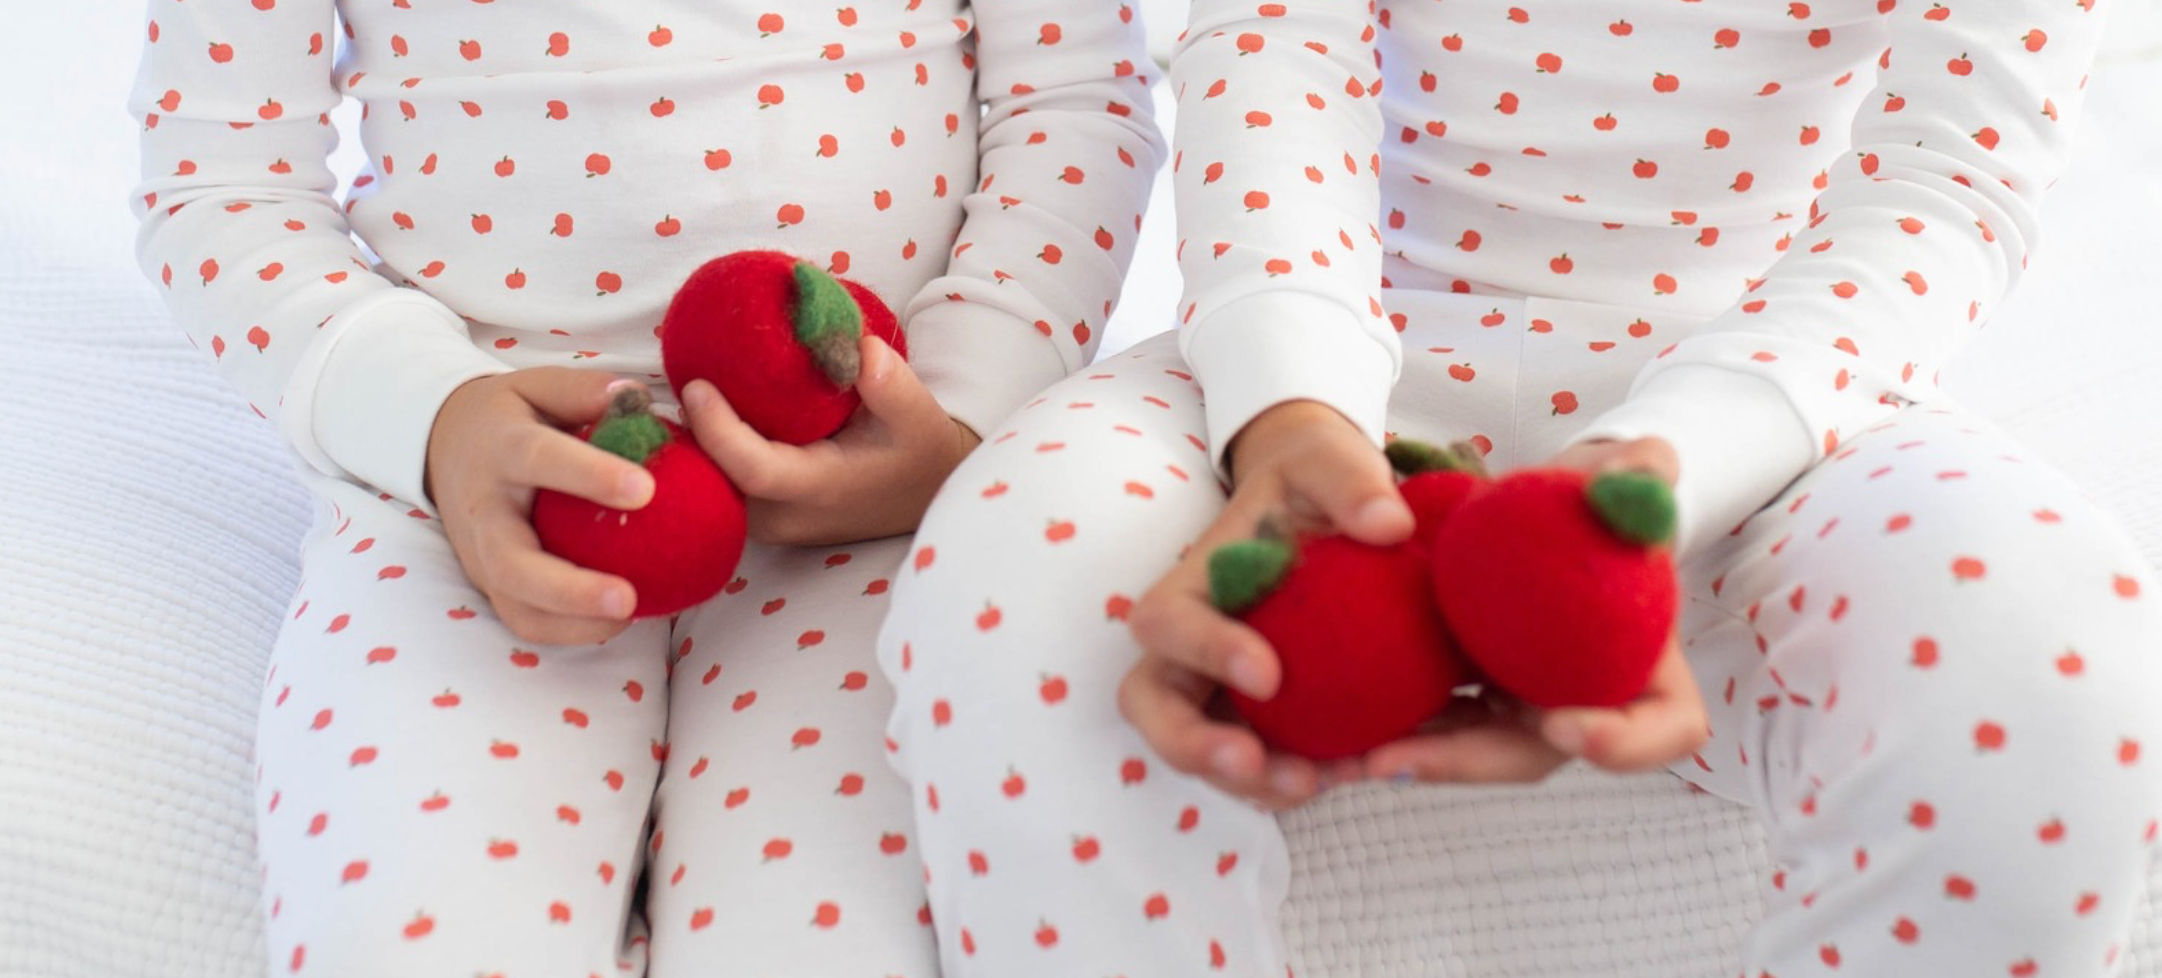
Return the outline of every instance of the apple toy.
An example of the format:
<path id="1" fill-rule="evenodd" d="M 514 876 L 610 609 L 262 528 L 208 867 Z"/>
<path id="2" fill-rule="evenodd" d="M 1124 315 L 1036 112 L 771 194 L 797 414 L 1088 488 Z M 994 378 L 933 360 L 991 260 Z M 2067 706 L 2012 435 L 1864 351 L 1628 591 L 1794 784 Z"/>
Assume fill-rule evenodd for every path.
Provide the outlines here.
<path id="1" fill-rule="evenodd" d="M 881 338 L 906 358 L 906 343 L 893 312 L 873 293 L 859 284 L 833 276 L 815 264 L 776 251 L 740 251 L 709 261 L 692 273 L 666 310 L 660 334 L 664 369 L 680 400 L 684 385 L 701 378 L 713 384 L 741 419 L 770 440 L 802 445 L 829 437 L 846 423 L 861 400 L 854 387 L 860 367 L 858 340 L 865 331 Z"/>
<path id="2" fill-rule="evenodd" d="M 1281 664 L 1282 678 L 1277 694 L 1263 702 L 1231 690 L 1231 705 L 1271 748 L 1323 761 L 1357 756 L 1413 733 L 1449 705 L 1455 688 L 1468 680 L 1434 606 L 1428 549 L 1415 541 L 1381 549 L 1335 535 L 1295 539 L 1280 526 L 1265 524 L 1260 538 L 1224 544 L 1212 553 L 1208 565 L 1213 604 L 1254 628 L 1272 645 Z"/>
<path id="3" fill-rule="evenodd" d="M 746 510 L 738 491 L 686 430 L 651 413 L 652 395 L 642 385 L 627 387 L 616 394 L 603 418 L 577 434 L 594 445 L 644 466 L 654 477 L 655 490 L 647 506 L 629 512 L 564 493 L 542 488 L 533 500 L 533 522 L 542 547 L 550 553 L 583 567 L 625 578 L 636 591 L 635 618 L 671 615 L 712 598 L 731 580 L 746 543 Z"/>
<path id="4" fill-rule="evenodd" d="M 1429 548 L 1442 523 L 1480 486 L 1485 474 L 1483 462 L 1476 449 L 1468 443 L 1459 442 L 1445 449 L 1422 442 L 1401 438 L 1391 440 L 1385 448 L 1385 454 L 1392 467 L 1404 477 L 1397 489 L 1415 516 L 1414 540 Z"/>
<path id="5" fill-rule="evenodd" d="M 1482 482 L 1449 514 L 1433 536 L 1432 594 L 1451 637 L 1474 668 L 1501 691 L 1537 707 L 1615 707 L 1630 701 L 1644 689 L 1674 627 L 1679 590 L 1668 546 L 1677 520 L 1671 490 L 1656 477 L 1632 471 L 1590 475 L 1570 469 L 1533 469 Z"/>

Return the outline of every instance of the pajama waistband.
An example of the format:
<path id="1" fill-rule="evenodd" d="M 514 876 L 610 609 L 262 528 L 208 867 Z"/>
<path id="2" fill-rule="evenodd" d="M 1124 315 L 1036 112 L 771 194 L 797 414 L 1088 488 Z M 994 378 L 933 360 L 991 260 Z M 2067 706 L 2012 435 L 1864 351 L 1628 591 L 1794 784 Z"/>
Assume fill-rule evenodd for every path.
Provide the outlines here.
<path id="1" fill-rule="evenodd" d="M 1639 372 L 1660 353 L 1710 320 L 1617 305 L 1530 296 L 1483 295 L 1407 288 L 1385 290 L 1383 301 L 1400 333 L 1404 366 L 1389 403 L 1391 432 L 1470 440 L 1487 448 L 1490 465 L 1500 469 L 1535 463 L 1557 451 L 1600 414 L 1622 402 Z"/>

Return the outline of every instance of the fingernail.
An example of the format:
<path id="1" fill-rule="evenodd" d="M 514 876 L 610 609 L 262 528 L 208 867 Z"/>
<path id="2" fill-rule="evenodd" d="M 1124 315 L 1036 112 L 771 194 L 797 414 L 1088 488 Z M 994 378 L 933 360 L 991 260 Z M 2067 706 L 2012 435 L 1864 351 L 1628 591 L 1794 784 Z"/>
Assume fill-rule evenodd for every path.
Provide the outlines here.
<path id="1" fill-rule="evenodd" d="M 611 589 L 604 597 L 602 602 L 604 614 L 613 618 L 626 618 L 632 613 L 634 606 L 634 598 L 623 589 Z"/>
<path id="2" fill-rule="evenodd" d="M 638 381 L 627 378 L 619 378 L 610 382 L 605 389 L 606 393 L 612 395 L 622 390 L 640 385 Z"/>
<path id="3" fill-rule="evenodd" d="M 1381 523 L 1389 520 L 1406 507 L 1400 500 L 1383 497 L 1377 497 L 1362 506 L 1355 515 L 1355 520 L 1362 526 L 1368 528 L 1377 528 Z"/>
<path id="4" fill-rule="evenodd" d="M 1229 666 L 1229 677 L 1233 686 L 1245 694 L 1259 698 L 1259 690 L 1263 680 L 1261 664 L 1252 654 L 1235 655 Z"/>
<path id="5" fill-rule="evenodd" d="M 655 488 L 654 480 L 648 472 L 642 468 L 625 472 L 620 481 L 620 490 L 624 498 L 641 506 L 648 502 Z"/>
<path id="6" fill-rule="evenodd" d="M 1227 777 L 1238 777 L 1241 773 L 1240 769 L 1241 752 L 1236 745 L 1227 743 L 1218 747 L 1212 755 L 1211 765 L 1218 773 Z"/>
<path id="7" fill-rule="evenodd" d="M 710 385 L 703 381 L 695 381 L 685 387 L 683 394 L 686 407 L 695 410 L 702 410 L 712 404 L 714 396 L 714 392 Z"/>
<path id="8" fill-rule="evenodd" d="M 877 382 L 883 384 L 890 382 L 897 373 L 904 368 L 905 362 L 891 346 L 880 340 L 875 346 L 880 350 L 876 355 L 878 360 Z"/>
<path id="9" fill-rule="evenodd" d="M 1287 767 L 1280 767 L 1270 773 L 1270 783 L 1279 794 L 1294 795 L 1300 794 L 1303 787 L 1302 780 L 1294 769 Z"/>
<path id="10" fill-rule="evenodd" d="M 1578 720 L 1560 718 L 1550 720 L 1546 723 L 1543 733 L 1548 742 L 1561 751 L 1573 757 L 1580 756 L 1584 749 L 1587 737 L 1583 723 Z"/>

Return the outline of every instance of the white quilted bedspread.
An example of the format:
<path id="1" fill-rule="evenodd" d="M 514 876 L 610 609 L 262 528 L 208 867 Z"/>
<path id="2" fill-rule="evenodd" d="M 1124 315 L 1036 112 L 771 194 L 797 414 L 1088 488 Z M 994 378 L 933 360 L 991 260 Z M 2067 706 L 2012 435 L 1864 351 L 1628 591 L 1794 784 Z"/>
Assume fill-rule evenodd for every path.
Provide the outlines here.
<path id="1" fill-rule="evenodd" d="M 263 973 L 249 813 L 251 724 L 265 655 L 294 576 L 293 552 L 307 513 L 267 425 L 253 419 L 167 320 L 127 258 L 131 222 L 121 206 L 133 169 L 129 123 L 117 108 L 129 54 L 68 50 L 60 77 L 13 75 L 26 60 L 94 25 L 133 40 L 134 3 L 83 5 L 26 5 L 0 44 L 10 95 L 0 103 L 0 133 L 57 133 L 62 152 L 0 154 L 0 393 L 0 978 L 252 978 Z M 1341 792 L 1285 818 L 1298 865 L 1289 925 L 1301 975 L 1323 978 L 1423 976 L 1712 978 L 1733 973 L 1732 949 L 1758 912 L 1764 841 L 1745 810 L 1688 792 L 1664 775 L 1615 780 L 1572 769 L 1539 788 L 1499 790 L 1364 789 Z M 2071 473 L 2131 527 L 2150 559 L 2162 558 L 2162 313 L 2157 313 L 2154 267 L 2162 258 L 2162 61 L 2118 62 L 2098 72 L 2086 154 L 2051 204 L 2046 259 L 1951 382 L 1969 404 L 2000 419 Z M 1158 323 L 1176 288 L 1161 220 L 1117 337 L 1129 342 Z M 2151 910 L 2134 936 L 2131 975 L 2162 978 L 2162 923 Z"/>

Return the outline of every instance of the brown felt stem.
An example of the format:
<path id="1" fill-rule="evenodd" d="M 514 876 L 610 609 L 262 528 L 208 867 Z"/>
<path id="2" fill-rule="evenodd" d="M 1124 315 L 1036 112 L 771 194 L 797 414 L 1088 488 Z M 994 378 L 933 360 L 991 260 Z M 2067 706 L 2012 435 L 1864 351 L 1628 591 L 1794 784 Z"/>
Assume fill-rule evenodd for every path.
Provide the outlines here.
<path id="1" fill-rule="evenodd" d="M 1396 438 L 1384 447 L 1384 452 L 1392 467 L 1400 474 L 1408 477 L 1429 472 L 1459 472 L 1483 479 L 1487 477 L 1487 472 L 1476 446 L 1466 441 L 1456 442 L 1445 448 L 1414 439 Z"/>
<path id="2" fill-rule="evenodd" d="M 615 392 L 601 420 L 596 423 L 589 440 L 594 446 L 640 464 L 671 440 L 667 427 L 650 410 L 652 396 L 644 385 L 634 384 Z"/>
<path id="3" fill-rule="evenodd" d="M 799 261 L 792 267 L 796 293 L 792 314 L 795 336 L 809 349 L 816 364 L 836 386 L 845 389 L 854 385 L 860 373 L 861 365 L 857 342 L 863 330 L 862 312 L 847 288 L 829 273 L 808 262 Z"/>
<path id="4" fill-rule="evenodd" d="M 649 411 L 652 403 L 651 393 L 644 385 L 635 383 L 623 387 L 614 394 L 603 417 L 603 421 L 643 414 Z"/>
<path id="5" fill-rule="evenodd" d="M 810 348 L 813 359 L 825 375 L 838 387 L 846 389 L 853 386 L 860 376 L 861 362 L 860 351 L 855 337 L 838 334 L 829 334 L 811 343 Z"/>

